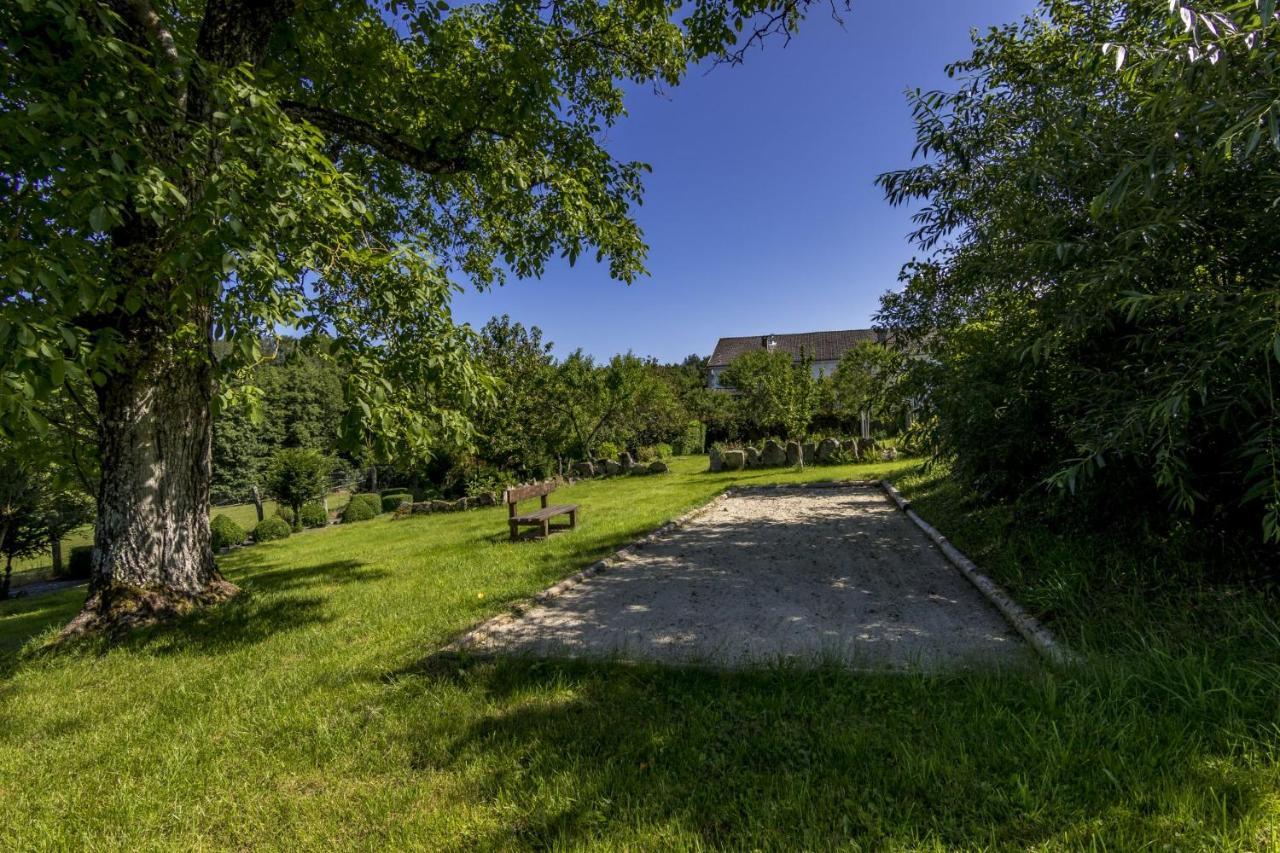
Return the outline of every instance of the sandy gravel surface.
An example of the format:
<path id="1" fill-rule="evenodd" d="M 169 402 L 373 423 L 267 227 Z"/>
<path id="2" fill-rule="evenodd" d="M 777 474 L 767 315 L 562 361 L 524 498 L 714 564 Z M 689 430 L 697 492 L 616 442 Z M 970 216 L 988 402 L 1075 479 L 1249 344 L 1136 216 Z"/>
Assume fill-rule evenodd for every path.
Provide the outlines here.
<path id="1" fill-rule="evenodd" d="M 591 578 L 516 619 L 496 623 L 480 635 L 476 650 L 550 657 L 609 657 L 737 667 L 787 660 L 838 660 L 855 667 L 900 669 L 976 665 L 1029 665 L 1035 655 L 999 614 L 877 488 L 859 487 L 843 489 L 782 489 L 734 494 L 707 514 L 636 552 L 632 559 Z"/>

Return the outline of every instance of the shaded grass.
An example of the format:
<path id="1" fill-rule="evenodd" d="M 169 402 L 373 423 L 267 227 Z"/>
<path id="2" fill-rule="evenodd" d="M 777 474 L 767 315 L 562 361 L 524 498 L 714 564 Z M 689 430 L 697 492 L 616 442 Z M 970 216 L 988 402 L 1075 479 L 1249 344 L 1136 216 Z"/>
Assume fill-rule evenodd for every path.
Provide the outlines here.
<path id="1" fill-rule="evenodd" d="M 968 507 L 943 481 L 914 473 L 901 464 L 773 473 L 703 474 L 705 459 L 680 459 L 671 476 L 579 484 L 555 496 L 584 505 L 581 529 L 545 542 L 506 543 L 504 508 L 344 526 L 237 552 L 222 564 L 244 595 L 177 625 L 141 632 L 115 647 L 46 657 L 18 654 L 24 642 L 70 618 L 83 592 L 0 605 L 0 796 L 12 819 L 0 824 L 0 845 L 6 847 L 511 848 L 741 849 L 1136 848 L 1156 843 L 1175 849 L 1259 849 L 1278 844 L 1280 709 L 1274 623 L 1257 593 L 1239 593 L 1221 614 L 1246 627 L 1173 624 L 1164 609 L 1098 608 L 1121 592 L 1083 585 L 1070 570 L 1081 543 L 1022 538 L 982 508 Z M 432 654 L 455 634 L 706 500 L 728 484 L 885 474 L 891 470 L 927 516 L 1090 658 L 1087 667 L 1061 674 L 853 675 L 834 669 L 716 673 L 603 663 L 441 660 Z M 1093 598 L 1089 607 L 1070 606 L 1082 589 Z M 1124 628 L 1108 627 L 1117 612 L 1130 619 Z"/>

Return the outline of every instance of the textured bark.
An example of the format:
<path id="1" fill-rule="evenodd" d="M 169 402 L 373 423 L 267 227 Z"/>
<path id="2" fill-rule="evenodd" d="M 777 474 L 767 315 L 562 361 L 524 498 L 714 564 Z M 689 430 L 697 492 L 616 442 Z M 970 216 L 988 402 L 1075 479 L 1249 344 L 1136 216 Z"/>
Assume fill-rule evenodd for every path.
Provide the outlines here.
<path id="1" fill-rule="evenodd" d="M 211 474 L 212 378 L 207 316 L 195 325 L 206 330 L 204 341 L 191 343 L 161 327 L 131 328 L 132 343 L 127 359 L 98 391 L 101 474 L 90 593 L 84 610 L 64 633 L 120 630 L 185 612 L 193 607 L 226 598 L 236 590 L 218 575 L 211 550 L 208 513 Z"/>

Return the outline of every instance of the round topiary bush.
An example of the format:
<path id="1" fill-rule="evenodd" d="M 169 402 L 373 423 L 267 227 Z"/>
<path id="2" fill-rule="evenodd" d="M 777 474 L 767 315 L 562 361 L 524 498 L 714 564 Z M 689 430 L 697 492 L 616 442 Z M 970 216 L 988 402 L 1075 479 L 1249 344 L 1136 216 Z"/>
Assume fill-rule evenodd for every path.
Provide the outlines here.
<path id="1" fill-rule="evenodd" d="M 275 515 L 283 520 L 292 527 L 296 520 L 295 514 L 290 507 L 283 505 L 278 505 Z"/>
<path id="2" fill-rule="evenodd" d="M 223 514 L 219 514 L 210 521 L 211 545 L 214 551 L 219 551 L 225 548 L 243 543 L 246 537 L 246 532 L 242 527 L 229 517 Z"/>
<path id="3" fill-rule="evenodd" d="M 360 499 L 362 496 L 353 496 L 351 500 L 343 510 L 341 516 L 342 523 L 351 523 L 369 520 L 375 517 L 378 513 L 372 508 L 367 500 Z"/>
<path id="4" fill-rule="evenodd" d="M 407 493 L 399 492 L 401 493 L 384 494 L 381 500 L 381 510 L 384 512 L 393 512 L 399 508 L 402 503 L 407 502 L 412 502 L 412 495 Z"/>
<path id="5" fill-rule="evenodd" d="M 328 523 L 328 514 L 321 502 L 315 501 L 304 504 L 301 508 L 299 516 L 299 520 L 303 527 L 310 528 L 325 527 Z"/>
<path id="6" fill-rule="evenodd" d="M 283 517 L 273 516 L 265 519 L 257 524 L 253 531 L 253 538 L 255 542 L 267 542 L 287 538 L 291 533 L 291 525 Z"/>
<path id="7" fill-rule="evenodd" d="M 381 496 L 376 493 L 360 493 L 351 495 L 350 502 L 362 502 L 366 504 L 371 512 L 374 516 L 378 515 L 382 510 Z"/>
<path id="8" fill-rule="evenodd" d="M 89 545 L 72 547 L 69 552 L 68 559 L 59 577 L 75 579 L 87 579 L 91 576 L 93 546 Z"/>

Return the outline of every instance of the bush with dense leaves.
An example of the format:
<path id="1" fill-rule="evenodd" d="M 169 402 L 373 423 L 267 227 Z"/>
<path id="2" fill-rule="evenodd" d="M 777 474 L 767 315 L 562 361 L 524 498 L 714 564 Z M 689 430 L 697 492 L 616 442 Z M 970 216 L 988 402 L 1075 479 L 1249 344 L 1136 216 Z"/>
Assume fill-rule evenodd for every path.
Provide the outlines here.
<path id="1" fill-rule="evenodd" d="M 255 542 L 266 542 L 288 538 L 292 532 L 290 524 L 280 517 L 274 516 L 265 519 L 257 524 L 253 531 L 253 538 Z"/>
<path id="2" fill-rule="evenodd" d="M 341 514 L 341 523 L 353 523 L 373 519 L 378 513 L 373 510 L 369 502 L 359 495 L 354 495 Z"/>
<path id="3" fill-rule="evenodd" d="M 77 579 L 88 579 L 92 571 L 92 562 L 93 546 L 89 545 L 71 547 L 66 564 L 59 577 Z"/>
<path id="4" fill-rule="evenodd" d="M 401 493 L 385 494 L 381 500 L 381 507 L 383 512 L 394 512 L 403 503 L 408 502 L 412 502 L 413 498 L 411 494 L 400 492 Z"/>
<path id="5" fill-rule="evenodd" d="M 285 505 L 281 505 L 276 508 L 275 515 L 276 516 L 282 519 L 292 527 L 297 519 L 295 514 L 291 508 Z"/>
<path id="6" fill-rule="evenodd" d="M 317 501 L 313 501 L 307 503 L 302 506 L 299 514 L 299 520 L 302 526 L 306 528 L 314 528 L 323 527 L 328 524 L 328 514 L 321 502 Z"/>
<path id="7" fill-rule="evenodd" d="M 242 544 L 246 537 L 246 532 L 242 527 L 229 517 L 223 514 L 219 514 L 210 521 L 211 546 L 215 552 L 231 546 Z"/>
<path id="8" fill-rule="evenodd" d="M 381 496 L 376 493 L 359 493 L 351 496 L 350 502 L 360 502 L 366 505 L 373 515 L 378 515 L 382 510 Z"/>

